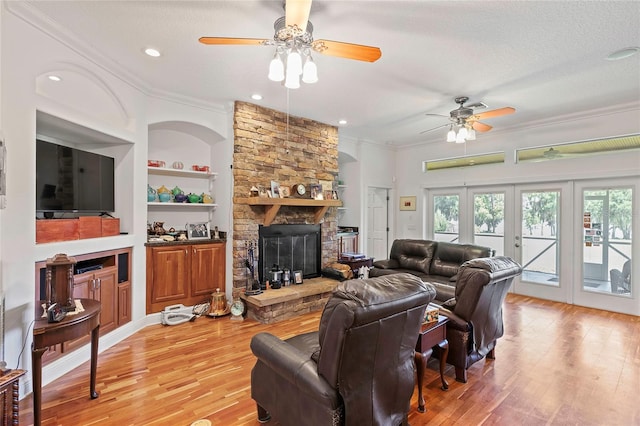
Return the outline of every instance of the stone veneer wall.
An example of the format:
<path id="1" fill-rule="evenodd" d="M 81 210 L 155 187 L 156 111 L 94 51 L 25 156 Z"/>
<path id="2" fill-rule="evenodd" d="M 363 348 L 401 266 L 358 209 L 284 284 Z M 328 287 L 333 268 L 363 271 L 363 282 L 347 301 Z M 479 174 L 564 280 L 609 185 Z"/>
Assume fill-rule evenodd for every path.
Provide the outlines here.
<path id="1" fill-rule="evenodd" d="M 269 187 L 272 180 L 289 187 L 297 183 L 312 184 L 322 180 L 335 181 L 338 174 L 338 131 L 336 127 L 299 117 L 289 116 L 287 126 L 287 114 L 248 103 L 236 101 L 234 114 L 233 195 L 233 284 L 234 294 L 246 284 L 244 260 L 246 256 L 247 242 L 258 240 L 258 227 L 264 221 L 264 207 L 236 203 L 234 199 L 249 197 L 252 185 Z M 331 207 L 327 212 L 322 223 L 322 266 L 335 261 L 338 251 L 336 238 L 337 228 L 337 208 Z M 272 224 L 312 224 L 314 209 L 310 207 L 294 207 L 282 206 Z"/>

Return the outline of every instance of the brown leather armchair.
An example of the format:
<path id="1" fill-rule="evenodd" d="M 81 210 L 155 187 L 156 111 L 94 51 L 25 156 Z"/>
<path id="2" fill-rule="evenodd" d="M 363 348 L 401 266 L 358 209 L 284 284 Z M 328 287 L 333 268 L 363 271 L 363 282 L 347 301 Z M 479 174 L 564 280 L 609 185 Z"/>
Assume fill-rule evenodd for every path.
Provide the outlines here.
<path id="1" fill-rule="evenodd" d="M 251 396 L 256 401 L 259 421 L 266 422 L 272 418 L 282 425 L 388 425 L 407 424 L 407 416 L 414 387 L 414 349 L 427 304 L 435 298 L 435 289 L 411 274 L 395 274 L 387 277 L 343 281 L 338 285 L 325 307 L 321 317 L 319 331 L 295 336 L 284 341 L 269 333 L 258 333 L 252 338 L 251 348 L 257 360 L 251 374 Z"/>
<path id="2" fill-rule="evenodd" d="M 471 365 L 485 357 L 494 359 L 496 342 L 503 334 L 502 306 L 507 293 L 515 277 L 521 274 L 523 268 L 510 258 L 502 256 L 474 259 L 466 262 L 460 267 L 455 290 L 455 298 L 443 303 L 440 313 L 450 318 L 447 324 L 447 339 L 449 343 L 447 362 L 455 367 L 456 380 L 467 383 L 467 370 Z"/>

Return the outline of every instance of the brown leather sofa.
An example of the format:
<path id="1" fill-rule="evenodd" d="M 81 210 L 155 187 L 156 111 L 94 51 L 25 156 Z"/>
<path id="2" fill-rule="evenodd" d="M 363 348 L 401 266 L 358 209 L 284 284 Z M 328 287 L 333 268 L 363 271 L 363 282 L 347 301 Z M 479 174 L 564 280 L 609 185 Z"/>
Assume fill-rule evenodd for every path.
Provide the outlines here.
<path id="1" fill-rule="evenodd" d="M 265 422 L 271 419 L 282 425 L 392 425 L 407 424 L 407 416 L 415 383 L 414 349 L 426 307 L 435 296 L 435 289 L 412 274 L 397 274 L 390 276 L 340 282 L 325 307 L 320 320 L 319 331 L 295 336 L 283 341 L 274 335 L 264 332 L 254 335 L 250 345 L 257 361 L 251 373 L 251 396 L 256 401 L 259 421 Z"/>
<path id="2" fill-rule="evenodd" d="M 436 289 L 436 300 L 443 302 L 454 297 L 456 281 L 459 268 L 464 262 L 475 258 L 488 257 L 492 256 L 492 248 L 469 244 L 461 244 L 426 240 L 404 239 L 398 239 L 393 242 L 390 252 L 389 259 L 376 261 L 373 264 L 374 268 L 369 271 L 369 276 L 372 277 L 404 272 L 416 275 L 424 281 L 432 283 Z"/>
<path id="3" fill-rule="evenodd" d="M 502 306 L 507 293 L 515 277 L 521 274 L 523 268 L 511 258 L 501 256 L 475 259 L 466 262 L 460 267 L 455 292 L 455 298 L 443 303 L 439 313 L 449 318 L 447 325 L 447 339 L 449 343 L 447 362 L 455 367 L 456 380 L 466 383 L 467 379 L 467 370 L 471 365 L 485 357 L 494 359 L 497 339 L 501 337 L 504 331 L 502 313 Z"/>

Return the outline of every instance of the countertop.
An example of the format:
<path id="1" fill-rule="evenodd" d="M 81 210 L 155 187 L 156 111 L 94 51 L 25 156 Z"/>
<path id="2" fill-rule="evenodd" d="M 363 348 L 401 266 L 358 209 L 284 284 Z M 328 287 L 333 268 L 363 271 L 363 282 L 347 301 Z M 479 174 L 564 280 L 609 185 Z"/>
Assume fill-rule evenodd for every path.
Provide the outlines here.
<path id="1" fill-rule="evenodd" d="M 226 243 L 226 239 L 222 239 L 204 239 L 180 241 L 170 241 L 150 242 L 146 242 L 144 246 L 151 247 L 169 246 L 184 245 L 210 244 L 213 243 Z"/>

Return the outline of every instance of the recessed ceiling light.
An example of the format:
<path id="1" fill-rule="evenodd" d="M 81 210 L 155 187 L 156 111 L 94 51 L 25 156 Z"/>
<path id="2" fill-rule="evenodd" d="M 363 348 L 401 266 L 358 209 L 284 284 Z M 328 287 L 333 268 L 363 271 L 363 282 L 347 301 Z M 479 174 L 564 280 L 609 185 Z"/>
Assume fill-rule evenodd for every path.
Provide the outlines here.
<path id="1" fill-rule="evenodd" d="M 48 78 L 52 81 L 58 82 L 62 80 L 61 79 L 59 76 L 55 75 L 49 75 Z"/>
<path id="2" fill-rule="evenodd" d="M 338 121 L 338 124 L 342 125 L 346 125 L 347 124 L 347 120 L 343 119 L 342 119 Z"/>
<path id="3" fill-rule="evenodd" d="M 158 50 L 151 48 L 146 48 L 144 51 L 145 54 L 152 57 L 157 57 L 161 56 L 161 54 Z"/>
<path id="4" fill-rule="evenodd" d="M 640 51 L 640 47 L 629 47 L 627 48 L 621 49 L 612 53 L 606 57 L 606 59 L 612 61 L 619 60 L 627 58 L 636 54 Z"/>
<path id="5" fill-rule="evenodd" d="M 262 95 L 258 94 L 255 94 L 251 95 L 251 98 L 255 100 L 261 100 L 263 99 Z"/>

